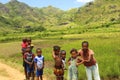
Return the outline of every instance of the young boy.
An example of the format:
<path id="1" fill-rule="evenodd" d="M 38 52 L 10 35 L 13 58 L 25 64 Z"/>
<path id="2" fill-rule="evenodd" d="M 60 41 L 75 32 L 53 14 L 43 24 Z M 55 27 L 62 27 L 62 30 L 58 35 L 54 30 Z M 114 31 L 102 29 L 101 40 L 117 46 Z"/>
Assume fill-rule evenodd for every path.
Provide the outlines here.
<path id="1" fill-rule="evenodd" d="M 79 55 L 83 58 L 84 62 L 84 66 L 86 67 L 86 72 L 88 80 L 92 80 L 92 75 L 93 73 L 94 80 L 100 80 L 99 72 L 98 67 L 98 65 L 94 56 L 94 54 L 93 50 L 89 49 L 89 43 L 87 41 L 83 41 L 82 44 L 82 49 L 79 50 Z"/>
<path id="2" fill-rule="evenodd" d="M 55 77 L 56 75 L 56 80 L 63 80 L 64 70 L 62 59 L 60 55 L 60 47 L 58 46 L 54 46 L 53 49 L 53 54 L 52 54 L 55 62 L 54 71 Z"/>
<path id="3" fill-rule="evenodd" d="M 69 60 L 68 61 L 69 66 L 68 73 L 68 80 L 78 80 L 78 67 L 77 69 L 78 65 L 79 65 L 83 63 L 83 61 L 78 57 L 78 53 L 76 49 L 72 49 L 70 52 L 71 56 Z"/>
<path id="4" fill-rule="evenodd" d="M 36 80 L 42 80 L 43 80 L 42 75 L 43 75 L 44 63 L 44 56 L 42 56 L 42 50 L 39 48 L 37 48 L 36 51 L 37 55 L 34 60 L 35 65 L 36 69 Z M 41 79 L 39 79 L 39 78 L 40 78 Z"/>
<path id="5" fill-rule="evenodd" d="M 31 53 L 31 50 L 29 46 L 26 50 L 25 54 L 24 55 L 24 60 L 26 63 L 26 67 L 27 71 L 26 69 L 27 73 L 27 80 L 30 80 L 30 76 L 32 75 L 32 80 L 34 80 L 34 67 L 33 63 L 34 57 L 35 57 L 33 53 Z"/>

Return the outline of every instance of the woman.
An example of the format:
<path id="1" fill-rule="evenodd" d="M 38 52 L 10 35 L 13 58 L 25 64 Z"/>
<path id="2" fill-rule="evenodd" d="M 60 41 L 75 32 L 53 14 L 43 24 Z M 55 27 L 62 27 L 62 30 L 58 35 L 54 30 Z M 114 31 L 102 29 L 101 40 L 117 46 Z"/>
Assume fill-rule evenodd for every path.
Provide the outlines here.
<path id="1" fill-rule="evenodd" d="M 95 58 L 94 57 L 94 52 L 90 49 L 89 48 L 89 43 L 87 41 L 83 41 L 85 42 L 82 42 L 82 49 L 78 51 L 80 56 L 83 58 L 84 62 L 83 63 L 86 68 L 86 72 L 88 80 L 93 80 L 92 77 L 92 73 L 94 77 L 94 80 L 100 80 L 99 72 L 98 69 L 98 65 Z"/>

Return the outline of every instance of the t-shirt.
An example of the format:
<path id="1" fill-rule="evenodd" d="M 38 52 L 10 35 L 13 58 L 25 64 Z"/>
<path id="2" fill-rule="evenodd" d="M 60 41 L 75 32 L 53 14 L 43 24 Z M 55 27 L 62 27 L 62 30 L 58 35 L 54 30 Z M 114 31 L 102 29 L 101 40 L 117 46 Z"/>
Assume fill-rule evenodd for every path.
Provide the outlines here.
<path id="1" fill-rule="evenodd" d="M 34 58 L 34 62 L 37 63 L 37 67 L 40 68 L 44 67 L 43 66 L 44 60 L 44 56 L 37 56 Z"/>
<path id="2" fill-rule="evenodd" d="M 24 60 L 25 58 L 28 62 L 32 62 L 34 58 L 35 57 L 33 53 L 25 53 L 24 56 Z"/>
<path id="3" fill-rule="evenodd" d="M 79 51 L 79 55 L 85 60 L 88 60 L 89 55 L 91 55 L 91 58 L 89 62 L 84 62 L 84 65 L 88 67 L 96 64 L 96 60 L 93 55 L 94 55 L 94 52 L 93 51 L 89 49 L 88 54 L 87 52 L 85 56 L 82 50 Z"/>
<path id="4" fill-rule="evenodd" d="M 21 44 L 22 48 L 27 48 L 27 43 L 22 42 L 24 43 Z"/>

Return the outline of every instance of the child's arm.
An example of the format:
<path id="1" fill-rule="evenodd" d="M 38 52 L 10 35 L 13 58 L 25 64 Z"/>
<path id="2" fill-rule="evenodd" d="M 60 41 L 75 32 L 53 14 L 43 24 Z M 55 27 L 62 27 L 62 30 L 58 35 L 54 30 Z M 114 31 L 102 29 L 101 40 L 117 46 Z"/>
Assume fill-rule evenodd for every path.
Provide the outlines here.
<path id="1" fill-rule="evenodd" d="M 44 65 L 45 65 L 44 61 L 44 57 L 43 59 L 43 64 L 42 69 L 44 69 Z"/>
<path id="2" fill-rule="evenodd" d="M 72 64 L 70 62 L 71 58 L 69 58 L 68 63 L 68 65 Z"/>
<path id="3" fill-rule="evenodd" d="M 55 55 L 54 50 L 52 53 L 52 57 L 55 59 Z"/>
<path id="4" fill-rule="evenodd" d="M 77 61 L 76 65 L 78 66 L 82 64 L 83 64 L 84 60 L 82 58 L 78 58 Z"/>

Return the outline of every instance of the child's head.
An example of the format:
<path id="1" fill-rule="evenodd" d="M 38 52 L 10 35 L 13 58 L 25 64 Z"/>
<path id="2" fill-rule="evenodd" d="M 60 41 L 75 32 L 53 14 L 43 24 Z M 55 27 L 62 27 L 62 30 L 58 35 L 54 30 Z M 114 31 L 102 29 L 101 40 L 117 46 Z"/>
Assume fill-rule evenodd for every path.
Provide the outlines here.
<path id="1" fill-rule="evenodd" d="M 60 53 L 60 54 L 62 58 L 66 58 L 66 51 L 65 50 L 61 50 Z"/>
<path id="2" fill-rule="evenodd" d="M 27 40 L 28 44 L 31 44 L 31 40 L 32 42 L 31 38 L 28 38 Z"/>
<path id="3" fill-rule="evenodd" d="M 58 46 L 53 46 L 53 50 L 55 53 L 55 55 L 59 55 L 60 49 L 60 47 Z"/>
<path id="4" fill-rule="evenodd" d="M 83 41 L 82 44 L 82 50 L 86 52 L 87 50 L 88 52 L 89 43 L 87 41 Z"/>
<path id="5" fill-rule="evenodd" d="M 72 49 L 70 52 L 72 58 L 76 58 L 78 56 L 78 52 L 77 49 Z"/>
<path id="6" fill-rule="evenodd" d="M 27 42 L 27 38 L 23 38 L 22 40 L 25 44 Z"/>
<path id="7" fill-rule="evenodd" d="M 30 46 L 29 48 L 28 46 L 26 49 L 26 52 L 30 52 L 31 50 Z"/>
<path id="8" fill-rule="evenodd" d="M 37 48 L 36 51 L 37 55 L 40 56 L 41 56 L 42 52 L 41 48 Z"/>

